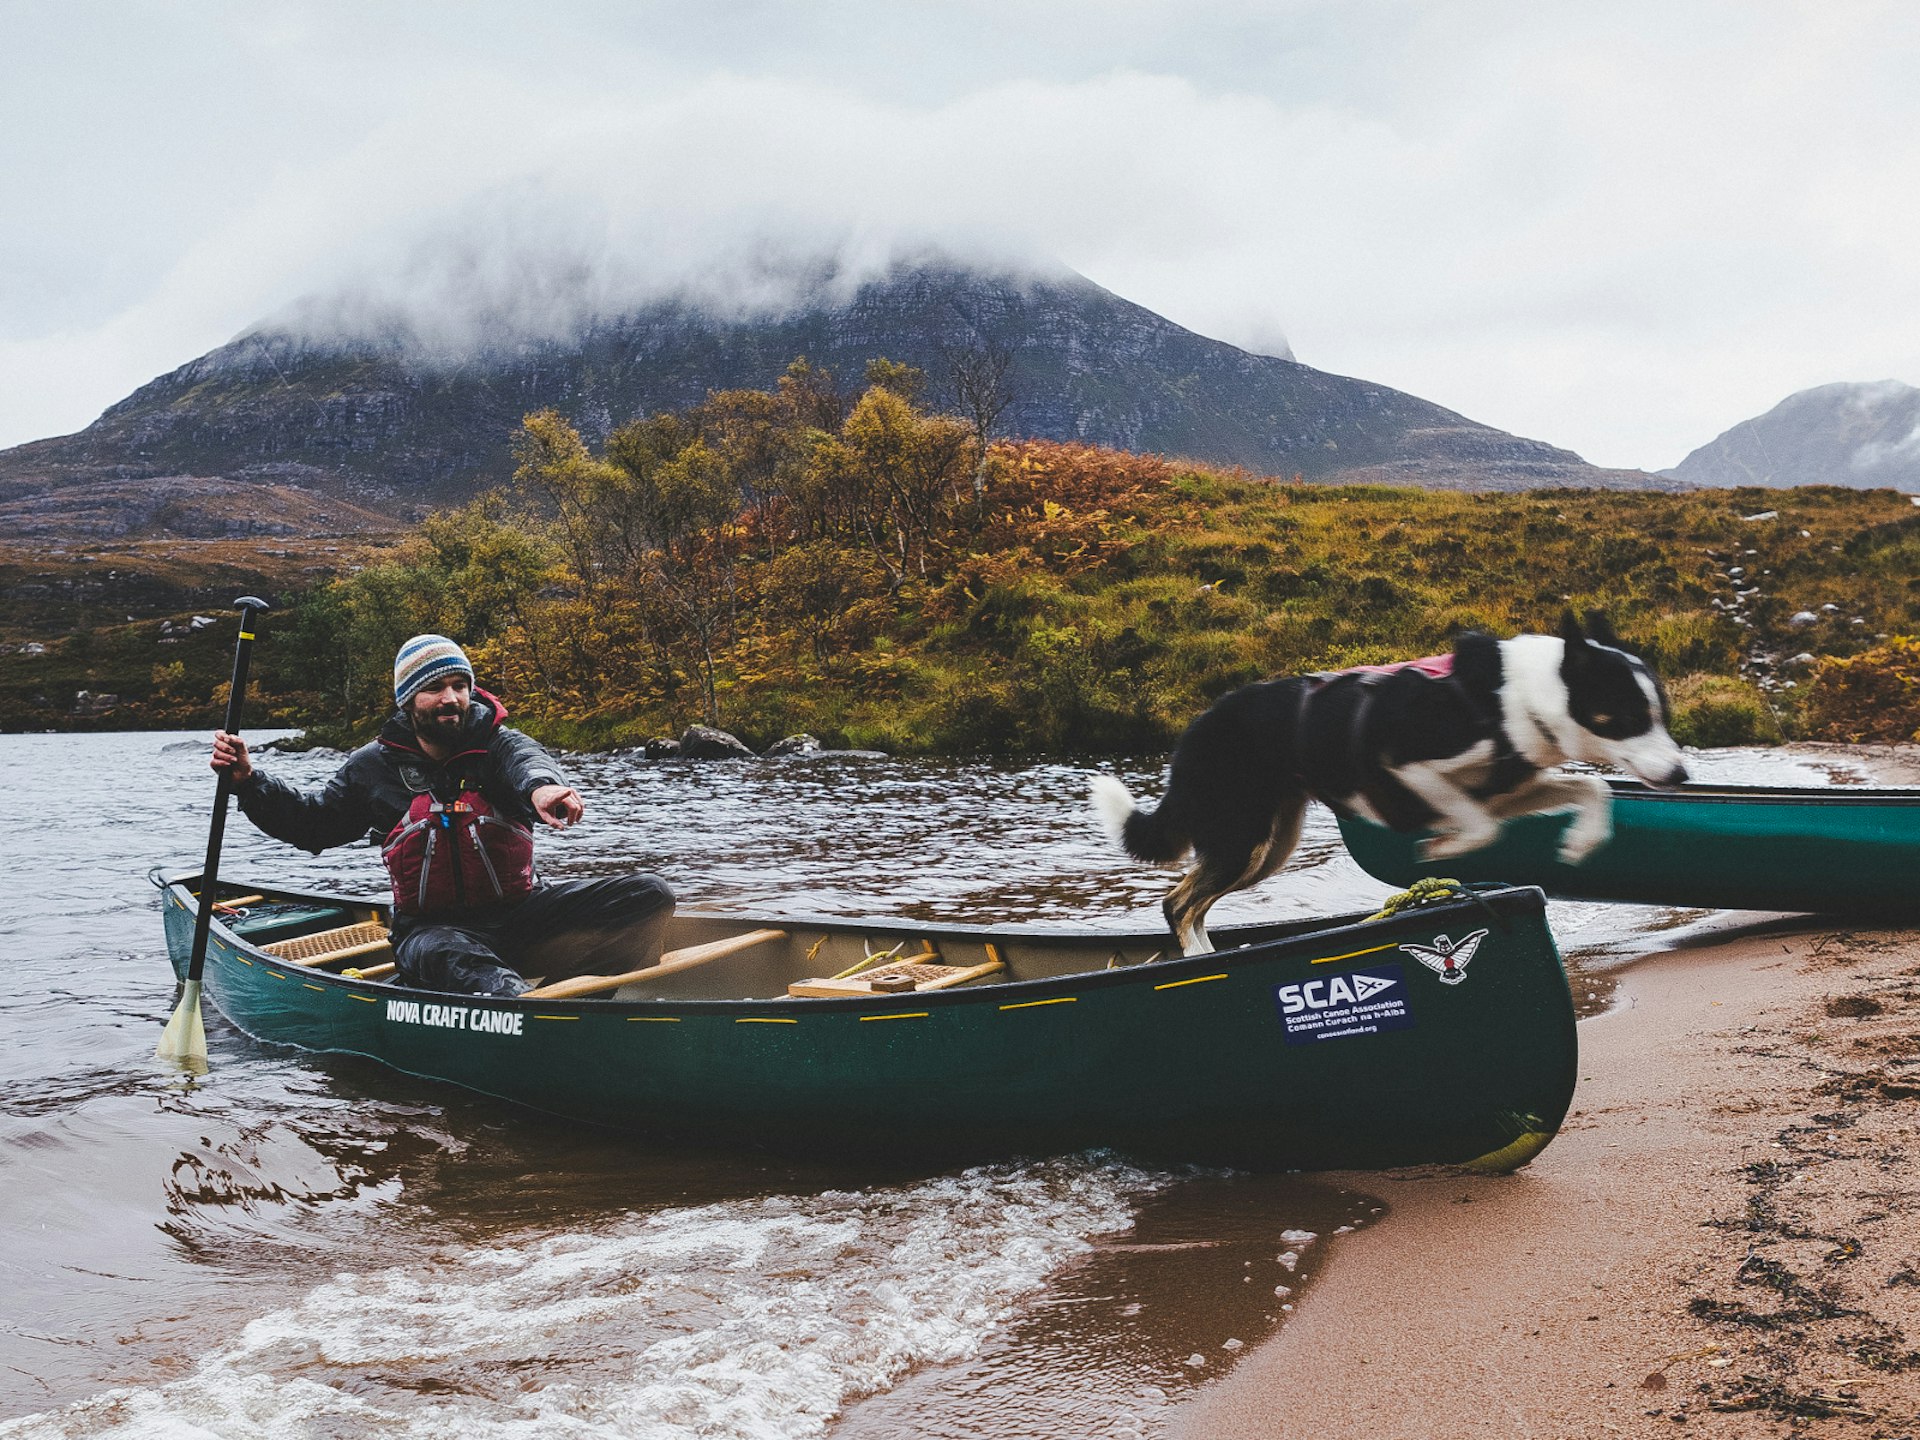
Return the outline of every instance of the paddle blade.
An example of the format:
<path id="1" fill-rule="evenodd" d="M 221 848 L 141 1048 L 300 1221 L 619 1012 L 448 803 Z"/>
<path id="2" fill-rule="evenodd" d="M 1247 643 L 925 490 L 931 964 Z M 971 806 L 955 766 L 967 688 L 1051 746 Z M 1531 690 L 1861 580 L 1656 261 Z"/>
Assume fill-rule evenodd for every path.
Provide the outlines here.
<path id="1" fill-rule="evenodd" d="M 200 1003 L 202 982 L 188 980 L 183 986 L 181 997 L 164 1031 L 155 1052 L 158 1058 L 197 1072 L 205 1072 L 208 1067 L 208 1054 Z"/>

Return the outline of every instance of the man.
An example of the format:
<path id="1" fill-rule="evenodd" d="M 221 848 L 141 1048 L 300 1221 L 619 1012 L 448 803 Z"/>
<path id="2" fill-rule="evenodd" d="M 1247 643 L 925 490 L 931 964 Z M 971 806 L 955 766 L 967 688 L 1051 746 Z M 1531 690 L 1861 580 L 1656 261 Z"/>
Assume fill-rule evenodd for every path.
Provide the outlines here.
<path id="1" fill-rule="evenodd" d="M 356 750 L 319 793 L 305 793 L 254 768 L 243 739 L 223 731 L 215 734 L 211 765 L 229 774 L 243 812 L 265 834 L 316 853 L 366 836 L 380 843 L 394 891 L 395 956 L 400 983 L 421 989 L 502 996 L 521 994 L 535 975 L 548 982 L 573 975 L 621 973 L 655 963 L 675 900 L 665 882 L 648 874 L 554 883 L 538 880 L 532 866 L 533 821 L 563 830 L 580 821 L 584 803 L 551 756 L 534 740 L 503 725 L 507 710 L 496 697 L 474 687 L 474 669 L 460 646 L 446 637 L 428 634 L 409 639 L 395 657 L 394 692 L 397 710 L 375 741 Z"/>

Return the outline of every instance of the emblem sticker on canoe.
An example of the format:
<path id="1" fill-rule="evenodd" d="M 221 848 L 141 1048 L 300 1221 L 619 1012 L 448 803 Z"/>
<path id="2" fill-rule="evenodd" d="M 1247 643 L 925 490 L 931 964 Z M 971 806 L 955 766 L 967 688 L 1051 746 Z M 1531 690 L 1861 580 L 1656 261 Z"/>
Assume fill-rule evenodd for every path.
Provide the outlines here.
<path id="1" fill-rule="evenodd" d="M 1288 1044 L 1313 1043 L 1412 1027 L 1414 1022 L 1408 1006 L 1402 965 L 1390 963 L 1327 977 L 1280 985 L 1274 993 Z"/>
<path id="2" fill-rule="evenodd" d="M 1435 972 L 1443 984 L 1458 985 L 1465 980 L 1465 968 L 1472 959 L 1480 943 L 1490 932 L 1482 928 L 1454 943 L 1447 935 L 1436 936 L 1429 946 L 1405 944 L 1399 947 Z"/>

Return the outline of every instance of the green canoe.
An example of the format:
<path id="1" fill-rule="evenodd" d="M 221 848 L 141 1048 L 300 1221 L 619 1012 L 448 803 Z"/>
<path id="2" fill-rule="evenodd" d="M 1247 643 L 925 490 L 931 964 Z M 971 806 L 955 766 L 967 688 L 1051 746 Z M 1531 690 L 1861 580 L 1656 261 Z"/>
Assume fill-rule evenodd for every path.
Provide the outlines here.
<path id="1" fill-rule="evenodd" d="M 683 967 L 596 998 L 498 999 L 411 991 L 384 980 L 383 905 L 223 880 L 208 954 L 204 993 L 237 1028 L 260 1040 L 361 1057 L 558 1115 L 676 1141 L 869 1156 L 959 1159 L 1108 1147 L 1146 1158 L 1272 1169 L 1377 1168 L 1439 1161 L 1510 1170 L 1535 1156 L 1558 1130 L 1575 1086 L 1576 1036 L 1571 996 L 1537 889 L 1498 887 L 1375 921 L 1354 917 L 1215 930 L 1219 951 L 1180 958 L 1165 933 L 1099 934 L 915 923 L 680 914 L 666 942 Z M 806 999 L 788 987 L 856 968 L 871 954 L 928 961 L 949 988 Z M 175 975 L 184 975 L 197 901 L 197 875 L 156 876 Z"/>
<path id="2" fill-rule="evenodd" d="M 1351 855 L 1369 875 L 1402 887 L 1429 875 L 1536 885 L 1555 897 L 1687 907 L 1842 913 L 1905 919 L 1920 913 L 1920 790 L 1689 785 L 1675 791 L 1653 791 L 1629 782 L 1612 782 L 1614 836 L 1577 866 L 1558 859 L 1558 843 L 1572 816 L 1565 813 L 1523 817 L 1506 823 L 1494 845 L 1464 856 L 1428 863 L 1415 854 L 1419 838 L 1341 814 L 1340 830 Z"/>

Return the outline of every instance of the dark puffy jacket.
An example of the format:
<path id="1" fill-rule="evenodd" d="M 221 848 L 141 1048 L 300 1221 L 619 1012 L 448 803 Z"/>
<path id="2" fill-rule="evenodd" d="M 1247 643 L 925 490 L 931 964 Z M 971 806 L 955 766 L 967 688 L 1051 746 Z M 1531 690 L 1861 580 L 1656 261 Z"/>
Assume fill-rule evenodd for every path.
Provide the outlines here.
<path id="1" fill-rule="evenodd" d="M 421 750 L 410 724 L 397 714 L 388 721 L 376 740 L 355 750 L 321 791 L 306 793 L 257 769 L 237 791 L 240 808 L 264 834 L 315 853 L 365 837 L 384 838 L 406 813 L 415 795 L 428 791 L 447 792 L 463 777 L 477 780 L 481 791 L 500 814 L 532 824 L 531 792 L 543 785 L 570 783 L 557 763 L 535 740 L 504 726 L 505 706 L 487 692 L 476 689 L 459 750 L 444 764 L 431 760 Z"/>

